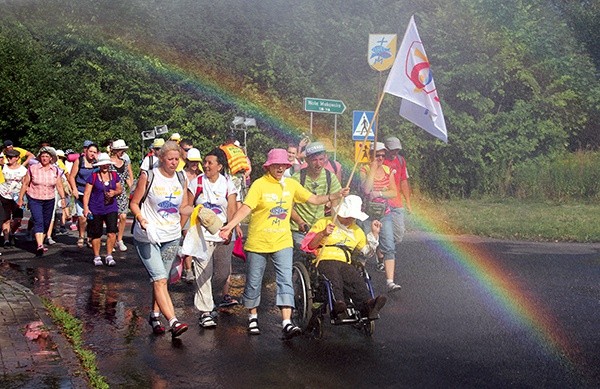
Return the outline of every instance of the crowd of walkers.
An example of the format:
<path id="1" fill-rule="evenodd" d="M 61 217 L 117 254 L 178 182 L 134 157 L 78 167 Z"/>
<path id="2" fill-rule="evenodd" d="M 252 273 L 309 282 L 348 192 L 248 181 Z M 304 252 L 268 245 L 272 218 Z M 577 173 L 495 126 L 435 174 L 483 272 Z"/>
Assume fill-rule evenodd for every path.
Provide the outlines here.
<path id="1" fill-rule="evenodd" d="M 396 250 L 403 237 L 405 209 L 411 211 L 407 168 L 399 138 L 391 137 L 371 145 L 371 162 L 360 169 L 356 195 L 350 195 L 350 188 L 343 185 L 341 164 L 330 159 L 325 144 L 304 139 L 300 143 L 270 150 L 262 167 L 263 175 L 250 184 L 251 162 L 233 135 L 202 157 L 191 141 L 174 134 L 167 140 L 156 138 L 140 165 L 140 174 L 135 180 L 126 142 L 119 138 L 102 147 L 91 141 L 84 141 L 82 151 L 61 150 L 44 143 L 36 154 L 15 146 L 12 141 L 6 139 L 0 158 L 0 215 L 4 248 L 14 246 L 25 207 L 31 212 L 26 235 L 36 241 L 35 255 L 41 257 L 54 242 L 54 233 L 68 233 L 68 228 L 77 233 L 77 247 L 90 247 L 92 266 L 117 266 L 112 252 L 129 250 L 123 239 L 128 213 L 133 215 L 133 245 L 149 276 L 152 287 L 152 308 L 148 320 L 154 334 L 166 333 L 163 317 L 173 337 L 179 337 L 189 326 L 177 319 L 167 284 L 181 279 L 195 285 L 194 304 L 199 313 L 199 325 L 205 329 L 217 326 L 215 310 L 240 304 L 229 292 L 232 254 L 238 243 L 244 242 L 244 251 L 236 254 L 246 258 L 246 280 L 241 302 L 248 311 L 248 334 L 261 334 L 258 318 L 264 270 L 268 260 L 273 261 L 276 277 L 276 302 L 281 314 L 283 337 L 288 340 L 302 332 L 293 321 L 294 293 L 292 282 L 292 265 L 295 249 L 319 254 L 317 263 L 333 282 L 336 315 L 344 312 L 349 298 L 357 302 L 364 315 L 375 318 L 387 300 L 382 294 L 373 299 L 357 287 L 360 281 L 346 254 L 355 250 L 377 259 L 377 269 L 385 273 L 388 294 L 400 289 L 394 278 Z M 247 236 L 243 236 L 240 222 L 248 220 Z M 103 254 L 102 235 L 106 235 Z"/>

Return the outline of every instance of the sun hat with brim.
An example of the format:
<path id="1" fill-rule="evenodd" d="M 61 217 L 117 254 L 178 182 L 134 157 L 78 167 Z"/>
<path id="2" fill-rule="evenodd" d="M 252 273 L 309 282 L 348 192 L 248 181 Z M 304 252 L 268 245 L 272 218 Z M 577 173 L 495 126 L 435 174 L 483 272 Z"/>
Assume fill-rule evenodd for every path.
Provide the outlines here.
<path id="1" fill-rule="evenodd" d="M 111 160 L 109 155 L 106 153 L 100 153 L 98 156 L 97 161 L 92 165 L 95 167 L 114 164 Z"/>
<path id="2" fill-rule="evenodd" d="M 385 139 L 385 147 L 389 150 L 401 150 L 402 146 L 400 140 L 396 137 L 391 136 Z"/>
<path id="3" fill-rule="evenodd" d="M 63 150 L 59 149 L 57 151 L 56 149 L 56 153 L 57 157 L 62 158 L 66 158 L 65 152 Z"/>
<path id="4" fill-rule="evenodd" d="M 268 153 L 267 157 L 267 161 L 263 164 L 263 168 L 267 168 L 271 165 L 276 164 L 286 165 L 288 168 L 292 166 L 288 159 L 288 152 L 284 149 L 277 148 L 275 149 L 271 149 Z"/>
<path id="5" fill-rule="evenodd" d="M 201 155 L 198 149 L 196 148 L 192 148 L 187 151 L 187 158 L 189 161 L 196 162 L 200 162 L 201 160 Z"/>
<path id="6" fill-rule="evenodd" d="M 371 143 L 370 148 L 371 151 L 375 150 L 376 151 L 385 150 L 386 148 L 384 143 L 382 142 L 377 142 L 375 143 Z"/>
<path id="7" fill-rule="evenodd" d="M 123 139 L 119 139 L 112 142 L 111 149 L 112 150 L 126 150 L 130 147 L 128 147 Z"/>
<path id="8" fill-rule="evenodd" d="M 152 144 L 152 148 L 160 148 L 165 144 L 165 140 L 162 138 L 155 138 Z"/>
<path id="9" fill-rule="evenodd" d="M 19 157 L 20 155 L 19 151 L 13 149 L 9 149 L 4 152 L 4 155 L 9 158 Z"/>
<path id="10" fill-rule="evenodd" d="M 362 200 L 359 196 L 353 195 L 349 195 L 345 197 L 338 207 L 337 212 L 338 217 L 346 218 L 351 217 L 362 221 L 366 220 L 369 216 L 361 210 L 362 206 Z"/>
<path id="11" fill-rule="evenodd" d="M 37 154 L 37 158 L 39 159 L 40 155 L 44 153 L 46 153 L 50 155 L 53 159 L 55 159 L 57 158 L 56 151 L 54 148 L 47 146 L 49 147 L 43 147 L 39 150 Z"/>
<path id="12" fill-rule="evenodd" d="M 204 207 L 198 212 L 198 218 L 200 221 L 201 225 L 207 229 L 213 235 L 219 232 L 220 228 L 223 226 L 223 222 L 217 215 L 214 211 L 208 208 Z"/>
<path id="13" fill-rule="evenodd" d="M 307 157 L 317 154 L 326 152 L 326 148 L 322 142 L 312 142 L 307 145 L 306 148 L 305 152 Z"/>
<path id="14" fill-rule="evenodd" d="M 174 133 L 170 136 L 169 140 L 170 140 L 178 142 L 181 140 L 181 135 L 178 133 Z"/>

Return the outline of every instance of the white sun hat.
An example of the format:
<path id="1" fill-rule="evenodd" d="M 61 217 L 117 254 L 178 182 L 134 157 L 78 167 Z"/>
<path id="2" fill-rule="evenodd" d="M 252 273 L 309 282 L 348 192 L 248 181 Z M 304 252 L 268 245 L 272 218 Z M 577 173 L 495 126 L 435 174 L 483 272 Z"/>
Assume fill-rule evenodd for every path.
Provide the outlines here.
<path id="1" fill-rule="evenodd" d="M 362 221 L 366 220 L 369 216 L 361 210 L 362 206 L 362 200 L 359 196 L 355 195 L 349 195 L 345 197 L 338 207 L 337 212 L 338 217 L 346 218 L 351 217 Z"/>
<path id="2" fill-rule="evenodd" d="M 98 156 L 97 161 L 92 165 L 96 167 L 104 165 L 114 164 L 111 160 L 109 155 L 106 153 L 100 153 Z"/>
<path id="3" fill-rule="evenodd" d="M 119 139 L 112 142 L 111 149 L 114 150 L 126 150 L 130 147 L 128 147 L 123 139 Z"/>

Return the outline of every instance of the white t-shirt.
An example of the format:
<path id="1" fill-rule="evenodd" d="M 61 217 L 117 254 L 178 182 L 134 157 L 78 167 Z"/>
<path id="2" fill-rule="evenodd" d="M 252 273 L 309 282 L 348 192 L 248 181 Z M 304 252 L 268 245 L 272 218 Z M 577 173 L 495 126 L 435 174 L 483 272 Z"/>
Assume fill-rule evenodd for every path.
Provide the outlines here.
<path id="1" fill-rule="evenodd" d="M 198 186 L 198 181 L 202 176 L 202 192 L 195 201 L 194 205 L 202 204 L 206 208 L 211 209 L 225 223 L 227 220 L 227 196 L 234 194 L 237 198 L 237 190 L 234 184 L 231 180 L 220 174 L 216 182 L 212 183 L 204 174 L 202 174 L 188 184 L 188 189 L 192 194 L 195 197 Z M 217 234 L 213 235 L 202 226 L 204 236 L 207 241 L 219 242 L 223 241 Z"/>
<path id="2" fill-rule="evenodd" d="M 14 196 L 18 194 L 22 186 L 23 177 L 27 174 L 27 169 L 21 165 L 15 169 L 11 169 L 7 164 L 1 169 L 5 179 L 4 183 L 0 184 L 0 194 L 3 198 L 14 200 Z"/>
<path id="3" fill-rule="evenodd" d="M 142 170 L 148 171 L 149 169 L 150 161 L 150 157 L 148 156 L 146 156 L 143 160 L 141 165 L 140 168 Z M 158 168 L 159 160 L 158 156 L 154 155 L 152 156 L 153 162 L 153 169 L 157 169 Z"/>
<path id="4" fill-rule="evenodd" d="M 186 189 L 182 187 L 176 174 L 170 178 L 163 175 L 159 169 L 153 169 L 154 178 L 145 200 L 141 207 L 141 213 L 148 223 L 153 225 L 156 229 L 161 242 L 168 242 L 177 239 L 181 237 L 180 215 L 179 211 Z M 149 243 L 150 241 L 145 230 L 141 229 L 137 221 L 133 235 L 134 239 L 141 242 Z"/>

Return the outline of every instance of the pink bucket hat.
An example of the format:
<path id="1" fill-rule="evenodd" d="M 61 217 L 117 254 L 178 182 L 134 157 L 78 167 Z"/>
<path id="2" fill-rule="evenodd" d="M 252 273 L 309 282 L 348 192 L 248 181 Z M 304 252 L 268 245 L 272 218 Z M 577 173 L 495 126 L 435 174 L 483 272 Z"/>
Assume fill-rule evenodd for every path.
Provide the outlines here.
<path id="1" fill-rule="evenodd" d="M 288 155 L 287 150 L 283 149 L 275 148 L 277 149 L 271 149 L 268 153 L 267 157 L 267 161 L 263 164 L 263 168 L 266 168 L 271 165 L 276 164 L 287 165 L 287 167 L 292 167 L 288 159 Z"/>

